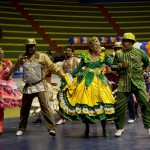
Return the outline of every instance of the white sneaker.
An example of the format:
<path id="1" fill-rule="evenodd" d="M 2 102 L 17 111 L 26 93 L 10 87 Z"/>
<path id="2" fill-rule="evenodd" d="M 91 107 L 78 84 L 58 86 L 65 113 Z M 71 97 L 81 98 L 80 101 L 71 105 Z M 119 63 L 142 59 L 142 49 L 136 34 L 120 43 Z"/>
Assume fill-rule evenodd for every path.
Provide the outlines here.
<path id="1" fill-rule="evenodd" d="M 123 134 L 124 130 L 125 129 L 120 129 L 116 131 L 115 136 L 119 137 Z"/>
<path id="2" fill-rule="evenodd" d="M 131 124 L 135 122 L 136 119 L 132 120 L 134 119 L 129 119 L 128 122 L 129 123 Z"/>
<path id="3" fill-rule="evenodd" d="M 16 132 L 16 136 L 21 136 L 23 133 L 23 131 L 19 130 Z"/>
<path id="4" fill-rule="evenodd" d="M 148 130 L 149 135 L 150 137 L 150 127 Z"/>
<path id="5" fill-rule="evenodd" d="M 56 125 L 60 125 L 65 123 L 65 119 L 60 119 L 56 124 Z"/>

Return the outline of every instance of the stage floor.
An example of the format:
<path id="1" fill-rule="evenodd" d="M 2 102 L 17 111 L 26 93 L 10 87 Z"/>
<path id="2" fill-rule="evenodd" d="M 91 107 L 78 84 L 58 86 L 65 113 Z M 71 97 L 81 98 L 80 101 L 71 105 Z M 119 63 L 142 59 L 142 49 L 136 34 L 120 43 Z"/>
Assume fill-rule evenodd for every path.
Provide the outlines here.
<path id="1" fill-rule="evenodd" d="M 15 133 L 16 133 L 19 121 L 19 118 L 15 118 L 5 119 L 4 122 L 4 130 L 2 135 L 0 135 L 0 150 L 149 150 L 150 148 L 150 138 L 146 129 L 143 128 L 143 126 L 141 118 L 137 118 L 137 119 L 134 124 L 125 124 L 125 130 L 124 134 L 120 137 L 116 137 L 114 136 L 115 132 L 115 127 L 114 123 L 108 123 L 107 126 L 110 136 L 106 138 L 102 136 L 102 131 L 101 124 L 99 123 L 90 125 L 91 132 L 90 138 L 85 138 L 84 133 L 85 127 L 83 123 L 78 121 L 68 121 L 63 125 L 58 125 L 57 128 L 57 132 L 56 137 L 54 137 L 50 136 L 46 128 L 44 123 L 37 125 L 35 125 L 31 122 L 37 118 L 33 117 L 29 117 L 28 127 L 26 132 L 21 136 L 16 136 Z M 58 115 L 56 113 L 55 115 L 55 121 L 59 120 L 58 119 Z"/>

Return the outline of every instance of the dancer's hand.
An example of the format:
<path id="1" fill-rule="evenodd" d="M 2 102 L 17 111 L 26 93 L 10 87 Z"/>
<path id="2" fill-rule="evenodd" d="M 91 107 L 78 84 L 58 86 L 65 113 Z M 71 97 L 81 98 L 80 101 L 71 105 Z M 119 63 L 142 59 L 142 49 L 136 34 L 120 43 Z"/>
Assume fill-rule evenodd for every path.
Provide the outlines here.
<path id="1" fill-rule="evenodd" d="M 127 68 L 129 65 L 129 63 L 125 62 L 123 63 L 118 63 L 118 67 L 121 68 Z"/>
<path id="2" fill-rule="evenodd" d="M 125 68 L 127 68 L 129 65 L 129 63 L 125 62 L 124 62 L 122 67 Z"/>
<path id="3" fill-rule="evenodd" d="M 118 63 L 117 67 L 118 66 L 120 68 L 122 68 L 123 64 L 122 63 Z"/>
<path id="4" fill-rule="evenodd" d="M 60 90 L 64 90 L 63 91 L 67 89 L 68 87 L 72 85 L 72 81 L 73 79 L 71 74 L 65 74 L 61 80 Z"/>
<path id="5" fill-rule="evenodd" d="M 65 80 L 69 86 L 72 84 L 73 78 L 71 74 L 67 73 L 66 74 L 64 77 Z"/>

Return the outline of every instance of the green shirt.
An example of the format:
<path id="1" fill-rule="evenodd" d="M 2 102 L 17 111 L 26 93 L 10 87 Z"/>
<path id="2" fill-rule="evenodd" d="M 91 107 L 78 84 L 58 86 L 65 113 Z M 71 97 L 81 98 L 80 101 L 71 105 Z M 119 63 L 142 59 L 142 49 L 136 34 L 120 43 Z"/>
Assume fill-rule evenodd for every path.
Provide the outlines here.
<path id="1" fill-rule="evenodd" d="M 105 69 L 105 65 L 103 64 L 111 65 L 112 63 L 110 59 L 108 54 L 102 53 L 101 52 L 99 60 L 97 61 L 92 62 L 90 59 L 88 54 L 82 54 L 81 57 L 82 57 L 81 61 L 76 69 L 71 72 L 72 76 L 74 76 L 78 73 L 80 72 L 78 71 L 81 71 L 80 73 L 77 78 L 77 83 L 80 83 L 85 77 L 85 84 L 87 88 L 93 80 L 95 75 L 106 85 L 108 85 L 108 81 L 106 77 L 104 76 L 103 71 Z M 83 67 L 85 68 L 82 71 L 81 70 L 82 66 Z"/>
<path id="2" fill-rule="evenodd" d="M 118 92 L 130 92 L 131 90 L 131 83 L 133 83 L 137 88 L 142 89 L 146 89 L 145 80 L 144 82 L 143 73 L 144 69 L 146 69 L 148 67 L 149 63 L 149 59 L 147 55 L 144 51 L 131 47 L 133 48 L 129 51 L 125 51 L 121 50 L 117 51 L 114 60 L 113 64 L 112 68 L 113 67 L 115 71 L 119 72 L 120 75 L 118 83 Z M 120 68 L 117 66 L 119 62 L 120 63 L 125 63 L 125 62 L 129 63 L 129 65 L 128 67 L 124 69 L 125 68 Z"/>

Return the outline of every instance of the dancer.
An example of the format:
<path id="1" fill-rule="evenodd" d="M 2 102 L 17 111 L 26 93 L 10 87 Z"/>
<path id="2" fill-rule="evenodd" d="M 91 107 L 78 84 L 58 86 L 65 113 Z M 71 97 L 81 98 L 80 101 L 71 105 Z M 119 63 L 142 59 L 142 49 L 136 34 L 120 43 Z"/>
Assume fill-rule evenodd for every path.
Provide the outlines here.
<path id="1" fill-rule="evenodd" d="M 108 55 L 104 53 L 101 53 L 100 47 L 101 49 L 100 43 L 97 37 L 93 37 L 90 39 L 90 43 L 89 45 L 90 49 L 88 54 L 82 54 L 81 56 L 82 58 L 80 63 L 76 69 L 70 74 L 74 77 L 73 82 L 71 86 L 67 85 L 62 80 L 62 83 L 60 87 L 62 91 L 61 91 L 59 95 L 60 105 L 60 111 L 63 115 L 63 116 L 69 120 L 79 120 L 85 123 L 86 124 L 86 128 L 85 133 L 86 137 L 89 137 L 89 124 L 91 123 L 95 123 L 101 121 L 104 136 L 108 136 L 108 133 L 105 127 L 106 127 L 106 119 L 114 119 L 114 108 L 115 100 L 110 89 L 108 81 L 106 77 L 102 74 L 104 70 L 103 69 L 105 68 L 104 63 L 105 63 L 110 66 L 111 62 Z M 84 69 L 81 73 L 80 71 L 84 66 Z M 80 72 L 80 73 L 77 77 L 76 74 Z"/>
<path id="2" fill-rule="evenodd" d="M 40 108 L 40 104 L 38 99 L 36 96 L 33 100 L 32 104 L 31 105 L 31 109 L 30 113 L 33 115 L 36 115 L 37 116 L 36 120 L 31 123 L 35 123 L 34 124 L 42 123 L 42 113 Z M 48 96 L 49 94 L 53 95 L 50 93 L 54 93 L 51 91 L 54 89 L 51 87 L 56 85 L 56 83 L 52 83 L 51 81 L 52 73 L 51 72 L 47 72 L 47 71 L 46 69 L 46 74 L 45 79 L 49 84 L 47 85 L 51 88 L 48 88 L 48 92 L 49 90 Z M 52 54 L 50 50 L 49 49 L 46 53 L 51 61 L 53 62 L 54 60 L 52 56 Z"/>
<path id="3" fill-rule="evenodd" d="M 150 66 L 148 66 L 147 69 L 146 68 L 143 74 L 144 79 L 146 84 L 146 90 L 148 95 L 149 101 L 150 103 Z"/>
<path id="4" fill-rule="evenodd" d="M 4 109 L 6 108 L 10 108 L 18 106 L 20 107 L 22 102 L 22 94 L 17 90 L 17 86 L 16 85 L 13 81 L 11 77 L 8 81 L 4 80 L 4 79 L 6 75 L 12 66 L 12 65 L 11 61 L 5 60 L 3 60 L 4 56 L 4 52 L 0 47 L 0 135 L 3 131 L 3 127 L 4 113 Z"/>
<path id="5" fill-rule="evenodd" d="M 139 113 L 138 109 L 138 105 L 134 94 L 132 93 L 131 93 L 128 98 L 129 99 L 128 102 L 129 118 L 128 123 L 132 124 L 133 123 L 134 123 L 136 119 L 136 114 L 138 118 L 140 114 Z M 115 42 L 113 48 L 114 48 L 113 57 L 114 55 L 113 60 L 117 51 L 122 49 L 123 47 L 121 42 Z M 115 78 L 112 76 L 111 78 L 114 80 L 116 80 L 116 86 L 118 84 L 117 81 L 118 83 L 119 71 L 118 74 L 116 72 L 115 75 L 118 75 L 117 78 Z"/>
<path id="6" fill-rule="evenodd" d="M 18 136 L 22 135 L 26 130 L 27 125 L 28 121 L 29 113 L 32 101 L 34 97 L 38 97 L 40 103 L 42 114 L 44 118 L 46 125 L 50 135 L 55 136 L 56 133 L 54 119 L 52 111 L 50 108 L 48 110 L 47 100 L 48 102 L 47 87 L 47 82 L 45 79 L 45 70 L 47 70 L 56 74 L 68 81 L 70 80 L 67 74 L 66 76 L 63 71 L 49 59 L 47 55 L 36 51 L 36 42 L 34 38 L 29 38 L 31 39 L 27 39 L 26 46 L 26 51 L 23 55 L 19 56 L 19 58 L 13 67 L 9 72 L 6 77 L 7 80 L 11 75 L 13 73 L 18 70 L 19 66 L 23 65 L 23 79 L 26 84 L 25 85 L 23 90 L 23 94 L 21 110 L 20 117 L 21 121 L 20 121 L 18 130 L 16 134 Z"/>
<path id="7" fill-rule="evenodd" d="M 76 57 L 74 55 L 74 47 L 68 46 L 66 46 L 66 58 L 62 63 L 62 68 L 65 73 L 69 73 L 73 71 L 78 65 L 80 60 Z M 65 117 L 64 119 L 63 115 L 59 114 L 60 119 L 59 120 L 56 124 L 56 125 L 60 125 L 65 123 Z"/>
<path id="8" fill-rule="evenodd" d="M 115 136 L 119 137 L 120 136 L 121 136 L 124 131 L 125 112 L 127 107 L 128 99 L 129 95 L 133 93 L 136 97 L 137 101 L 140 105 L 142 114 L 143 122 L 145 128 L 148 129 L 149 134 L 150 136 L 150 104 L 148 103 L 148 99 L 146 91 L 146 87 L 143 76 L 143 70 L 147 68 L 149 64 L 149 59 L 146 53 L 143 51 L 139 49 L 132 47 L 135 42 L 135 36 L 131 33 L 124 33 L 122 40 L 122 44 L 123 48 L 121 50 L 117 51 L 114 60 L 113 68 L 120 73 L 118 84 L 117 100 L 116 105 L 115 112 L 116 110 L 116 118 L 115 122 L 117 131 L 116 130 Z"/>

